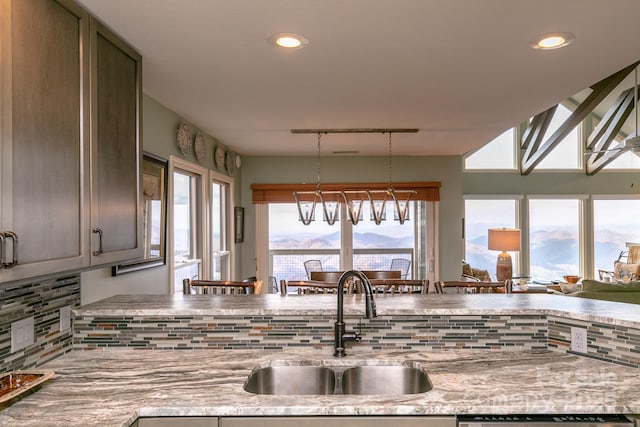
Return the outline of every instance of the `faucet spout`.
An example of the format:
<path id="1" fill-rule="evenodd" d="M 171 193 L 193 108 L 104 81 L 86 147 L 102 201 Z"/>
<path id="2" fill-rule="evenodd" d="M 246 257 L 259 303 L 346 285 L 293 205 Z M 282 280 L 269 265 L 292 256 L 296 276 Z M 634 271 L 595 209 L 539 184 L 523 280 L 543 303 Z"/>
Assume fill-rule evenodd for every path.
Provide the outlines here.
<path id="1" fill-rule="evenodd" d="M 360 271 L 356 270 L 349 270 L 342 274 L 338 281 L 337 298 L 337 319 L 335 323 L 334 357 L 342 357 L 346 356 L 345 347 L 345 342 L 350 341 L 360 341 L 361 335 L 356 332 L 350 334 L 346 333 L 346 326 L 344 322 L 344 285 L 350 277 L 356 277 L 362 282 L 365 294 L 365 314 L 369 319 L 377 316 L 373 290 L 370 282 L 366 275 Z"/>

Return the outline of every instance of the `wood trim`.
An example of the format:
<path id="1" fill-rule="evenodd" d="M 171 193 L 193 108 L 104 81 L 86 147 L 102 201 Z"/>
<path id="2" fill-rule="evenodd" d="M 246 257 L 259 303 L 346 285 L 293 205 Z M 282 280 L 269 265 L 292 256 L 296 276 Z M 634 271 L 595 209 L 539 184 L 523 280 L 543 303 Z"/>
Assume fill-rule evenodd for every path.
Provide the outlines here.
<path id="1" fill-rule="evenodd" d="M 253 194 L 252 200 L 254 204 L 277 203 L 294 203 L 293 191 L 314 191 L 316 188 L 316 184 L 252 184 L 251 187 Z M 439 194 L 440 182 L 395 182 L 392 184 L 395 190 L 414 190 L 418 193 L 411 197 L 412 200 L 433 201 L 440 201 Z M 388 188 L 388 183 L 328 183 L 321 185 L 321 191 L 349 191 L 358 190 L 363 191 L 370 190 L 384 190 Z"/>

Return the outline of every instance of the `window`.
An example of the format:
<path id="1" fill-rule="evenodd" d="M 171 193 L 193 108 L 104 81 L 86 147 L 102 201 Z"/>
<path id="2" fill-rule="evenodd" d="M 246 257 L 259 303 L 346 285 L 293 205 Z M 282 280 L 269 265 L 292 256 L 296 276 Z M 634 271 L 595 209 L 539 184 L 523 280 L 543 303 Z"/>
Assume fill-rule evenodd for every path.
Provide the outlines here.
<path id="1" fill-rule="evenodd" d="M 361 270 L 389 270 L 393 259 L 400 258 L 408 259 L 411 263 L 410 269 L 407 278 L 413 277 L 411 269 L 415 266 L 414 255 L 414 249 L 416 245 L 416 213 L 415 208 L 416 202 L 410 202 L 409 210 L 410 214 L 408 219 L 401 225 L 399 221 L 387 219 L 377 226 L 371 218 L 370 205 L 366 203 L 363 207 L 363 218 L 357 225 L 352 227 L 353 247 L 353 268 Z M 393 202 L 387 202 L 385 213 L 387 218 L 392 217 L 395 210 Z"/>
<path id="2" fill-rule="evenodd" d="M 174 209 L 173 223 L 174 233 L 174 261 L 180 263 L 197 258 L 197 251 L 196 246 L 198 226 L 196 219 L 196 213 L 198 209 L 197 202 L 196 193 L 198 177 L 191 174 L 185 171 L 174 171 L 174 197 L 173 201 Z"/>
<path id="3" fill-rule="evenodd" d="M 517 199 L 466 199 L 465 204 L 465 260 L 474 268 L 487 270 L 495 280 L 496 261 L 498 252 L 488 250 L 488 229 L 501 227 L 512 228 L 517 228 Z M 516 254 L 512 254 L 513 258 L 514 273 L 516 273 L 518 264 Z"/>
<path id="4" fill-rule="evenodd" d="M 625 152 L 603 168 L 603 170 L 630 169 L 640 169 L 640 155 L 630 152 Z"/>
<path id="5" fill-rule="evenodd" d="M 499 169 L 516 170 L 516 128 L 511 128 L 504 132 L 493 140 L 488 143 L 484 146 L 465 158 L 465 169 L 469 170 L 478 169 Z"/>
<path id="6" fill-rule="evenodd" d="M 582 162 L 580 158 L 580 125 L 575 128 L 536 166 L 536 170 L 545 169 L 578 169 L 582 167 Z M 568 119 L 572 112 L 561 104 L 559 104 L 543 139 L 543 143 Z"/>
<path id="7" fill-rule="evenodd" d="M 594 260 L 596 275 L 598 269 L 612 271 L 613 263 L 618 257 L 621 251 L 625 250 L 627 242 L 632 243 L 640 243 L 640 217 L 636 213 L 640 211 L 640 200 L 636 199 L 621 200 L 617 199 L 593 199 L 594 247 Z"/>
<path id="8" fill-rule="evenodd" d="M 318 219 L 322 218 L 322 206 L 316 205 L 315 220 L 308 226 L 303 225 L 299 218 L 296 204 L 285 203 L 287 204 L 269 204 L 269 246 L 271 270 L 271 275 L 278 279 L 293 280 L 304 280 L 308 279 L 303 263 L 309 259 L 316 259 L 320 260 L 325 271 L 334 270 L 340 270 L 340 249 L 341 243 L 340 222 L 330 226 L 324 221 Z"/>
<path id="9" fill-rule="evenodd" d="M 211 276 L 213 280 L 232 280 L 232 250 L 231 252 L 232 237 L 231 228 L 232 224 L 231 217 L 232 219 L 231 211 L 233 204 L 231 194 L 231 185 L 232 181 L 223 175 L 212 172 L 211 183 Z"/>
<path id="10" fill-rule="evenodd" d="M 173 235 L 172 241 L 171 266 L 173 272 L 172 293 L 182 293 L 182 279 L 187 278 L 194 279 L 207 277 L 207 266 L 204 262 L 204 252 L 206 247 L 205 234 L 205 205 L 206 196 L 204 189 L 207 174 L 207 170 L 201 167 L 172 156 L 170 160 L 169 171 L 171 182 L 171 228 Z"/>
<path id="11" fill-rule="evenodd" d="M 561 280 L 563 275 L 580 275 L 580 235 L 581 201 L 577 199 L 530 199 L 529 204 L 529 232 L 530 270 L 533 277 L 542 280 Z"/>
<path id="12" fill-rule="evenodd" d="M 428 278 L 427 253 L 433 253 L 433 232 L 434 214 L 435 202 L 410 202 L 410 219 L 401 224 L 388 216 L 393 217 L 391 201 L 386 208 L 387 219 L 377 226 L 370 218 L 369 206 L 364 205 L 361 222 L 354 226 L 346 219 L 346 212 L 343 206 L 340 220 L 331 226 L 322 220 L 322 206 L 316 206 L 315 220 L 307 227 L 299 221 L 297 207 L 292 203 L 272 203 L 268 205 L 268 234 L 270 261 L 270 274 L 280 280 L 308 280 L 303 262 L 312 259 L 321 260 L 323 271 L 339 271 L 351 268 L 366 270 L 389 270 L 393 258 L 404 258 L 412 261 L 407 277 Z"/>

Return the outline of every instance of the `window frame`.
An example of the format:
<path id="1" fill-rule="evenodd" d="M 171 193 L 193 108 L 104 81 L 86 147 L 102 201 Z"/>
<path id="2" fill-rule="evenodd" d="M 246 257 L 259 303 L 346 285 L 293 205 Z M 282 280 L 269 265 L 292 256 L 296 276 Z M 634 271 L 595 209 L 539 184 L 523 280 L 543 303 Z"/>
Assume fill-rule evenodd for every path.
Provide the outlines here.
<path id="1" fill-rule="evenodd" d="M 192 243 L 196 257 L 191 259 L 195 262 L 199 262 L 199 277 L 204 278 L 209 277 L 208 244 L 208 238 L 202 238 L 202 236 L 208 236 L 208 232 L 209 223 L 206 219 L 209 214 L 207 190 L 208 174 L 208 169 L 175 156 L 170 156 L 169 163 L 169 224 L 170 235 L 169 256 L 170 282 L 169 291 L 170 295 L 176 293 L 176 289 L 181 290 L 183 286 L 175 283 L 175 274 L 176 270 L 175 257 L 174 227 L 175 223 L 174 200 L 174 176 L 175 172 L 184 172 L 197 178 L 197 182 L 192 191 L 196 201 L 196 209 L 191 213 L 195 218 L 196 229 L 191 231 L 193 240 Z"/>
<path id="2" fill-rule="evenodd" d="M 439 276 L 439 201 L 424 201 L 424 208 L 421 213 L 419 205 L 415 205 L 413 214 L 414 238 L 414 259 L 411 267 L 413 275 L 420 275 L 421 271 L 416 270 L 418 265 L 424 265 L 424 278 L 432 282 Z M 272 270 L 269 241 L 269 203 L 255 204 L 256 222 L 256 229 L 257 277 L 266 283 Z M 339 260 L 341 269 L 347 270 L 352 268 L 353 256 L 354 252 L 352 234 L 357 229 L 358 225 L 354 226 L 348 221 L 345 206 L 341 203 L 340 212 L 340 219 L 335 226 L 340 228 L 341 240 L 339 250 Z M 416 220 L 420 217 L 424 217 L 426 221 L 424 232 L 426 236 L 426 242 L 424 242 L 424 253 L 418 249 L 421 243 L 417 242 L 419 232 L 414 229 L 418 227 Z M 323 218 L 317 212 L 315 218 Z"/>
<path id="3" fill-rule="evenodd" d="M 232 239 L 233 235 L 234 209 L 235 205 L 234 190 L 234 180 L 232 177 L 210 170 L 208 181 L 208 192 L 210 199 L 207 203 L 209 207 L 209 214 L 207 215 L 209 226 L 207 235 L 209 240 L 209 252 L 206 254 L 209 259 L 210 272 L 208 277 L 212 278 L 213 274 L 215 254 L 213 250 L 213 238 L 212 234 L 214 218 L 212 194 L 213 188 L 212 186 L 222 184 L 225 189 L 225 200 L 221 209 L 224 215 L 221 221 L 221 231 L 225 236 L 220 238 L 225 241 L 225 249 L 221 251 L 221 256 L 226 257 L 226 264 L 227 277 L 221 277 L 220 280 L 232 280 L 234 275 L 235 257 L 235 239 Z"/>
<path id="4" fill-rule="evenodd" d="M 529 202 L 532 200 L 578 200 L 578 270 L 577 274 L 583 277 L 593 268 L 587 266 L 592 265 L 593 246 L 592 242 L 593 230 L 591 220 L 587 217 L 586 212 L 590 206 L 589 200 L 589 196 L 584 194 L 530 194 L 525 197 L 526 207 L 523 207 L 523 215 L 526 220 L 526 238 L 520 245 L 524 247 L 524 241 L 527 243 L 526 250 L 526 260 L 523 260 L 529 273 L 531 272 L 531 264 L 530 243 L 529 238 L 531 230 L 530 221 L 530 209 Z M 587 240 L 592 241 L 587 249 Z M 562 278 L 552 278 L 556 280 Z"/>

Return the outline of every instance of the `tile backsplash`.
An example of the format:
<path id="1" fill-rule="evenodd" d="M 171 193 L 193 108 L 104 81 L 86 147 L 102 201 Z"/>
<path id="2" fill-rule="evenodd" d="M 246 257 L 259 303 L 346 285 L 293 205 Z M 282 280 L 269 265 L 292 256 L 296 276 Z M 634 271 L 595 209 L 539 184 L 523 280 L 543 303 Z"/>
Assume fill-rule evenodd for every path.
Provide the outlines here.
<path id="1" fill-rule="evenodd" d="M 32 283 L 0 285 L 0 373 L 20 369 L 36 367 L 67 352 L 72 350 L 72 329 L 60 330 L 60 310 L 68 306 L 75 308 L 80 305 L 80 275 L 71 275 L 57 278 L 43 280 Z M 34 343 L 20 350 L 11 353 L 11 326 L 13 322 L 30 317 L 34 316 Z"/>
<path id="2" fill-rule="evenodd" d="M 262 316 L 258 315 L 238 316 L 208 316 L 204 315 L 182 316 L 80 316 L 75 319 L 74 349 L 87 350 L 99 348 L 124 348 L 177 350 L 188 349 L 279 349 L 299 347 L 332 347 L 334 338 L 334 316 Z M 460 316 L 435 315 L 431 316 L 381 316 L 374 319 L 361 319 L 363 336 L 362 341 L 350 345 L 374 349 L 397 350 L 437 350 L 450 348 L 461 349 L 492 349 L 543 350 L 547 348 L 547 325 L 545 316 L 525 316 L 477 315 Z M 357 328 L 360 317 L 349 318 L 349 330 Z"/>

